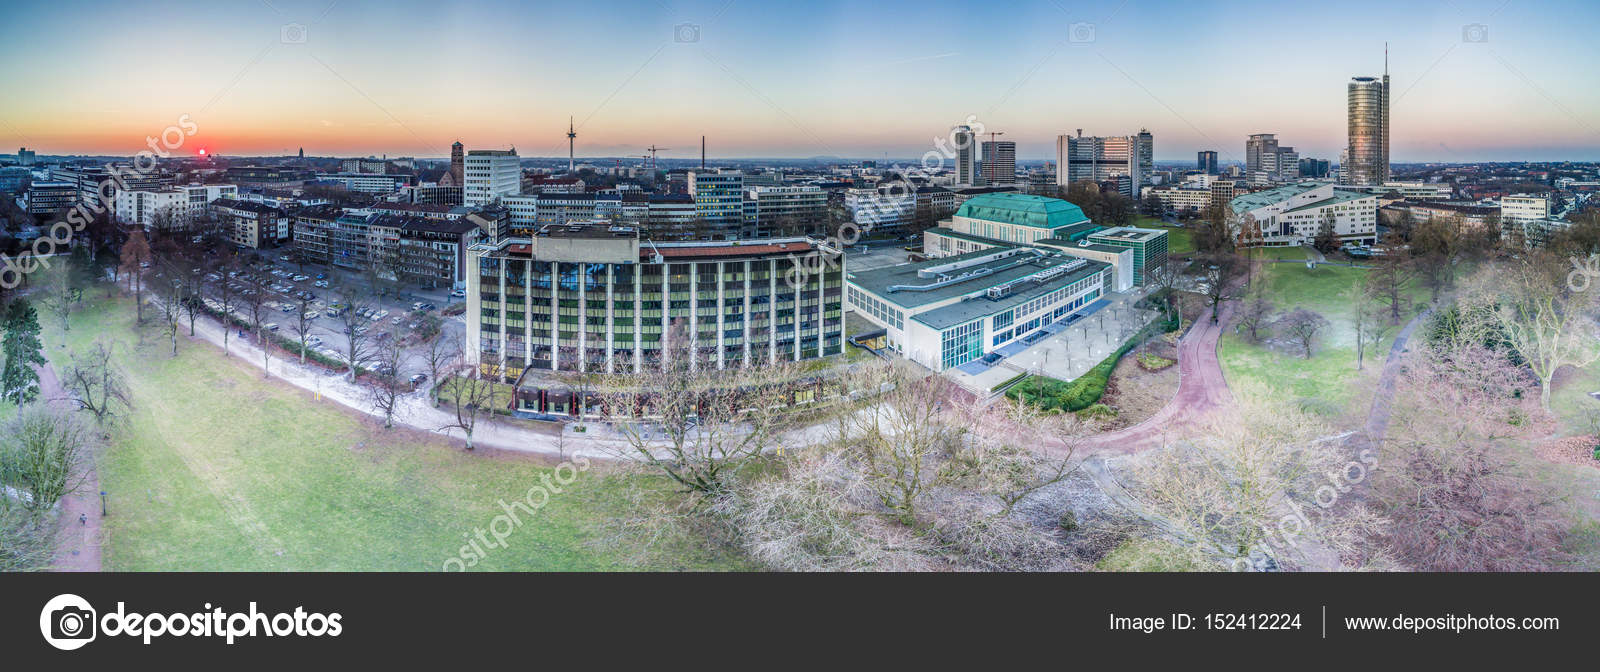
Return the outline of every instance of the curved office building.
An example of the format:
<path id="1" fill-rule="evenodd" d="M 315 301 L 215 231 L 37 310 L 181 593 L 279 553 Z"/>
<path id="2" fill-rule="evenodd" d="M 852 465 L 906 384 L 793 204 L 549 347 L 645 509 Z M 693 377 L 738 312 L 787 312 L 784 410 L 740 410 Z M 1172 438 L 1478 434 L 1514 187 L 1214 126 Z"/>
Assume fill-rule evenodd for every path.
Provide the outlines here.
<path id="1" fill-rule="evenodd" d="M 1381 79 L 1373 77 L 1355 77 L 1348 83 L 1348 143 L 1345 159 L 1346 165 L 1341 166 L 1342 182 L 1352 185 L 1381 185 L 1389 179 L 1389 79 L 1386 73 Z"/>

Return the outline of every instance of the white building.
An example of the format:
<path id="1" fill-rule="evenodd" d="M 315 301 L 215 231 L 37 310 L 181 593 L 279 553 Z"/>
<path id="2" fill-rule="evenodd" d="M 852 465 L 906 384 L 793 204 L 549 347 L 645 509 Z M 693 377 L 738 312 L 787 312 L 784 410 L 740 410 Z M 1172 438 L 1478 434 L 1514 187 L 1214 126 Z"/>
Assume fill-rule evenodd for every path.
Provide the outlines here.
<path id="1" fill-rule="evenodd" d="M 1211 191 L 1209 187 L 1189 186 L 1193 183 L 1187 182 L 1182 186 L 1145 187 L 1140 196 L 1141 200 L 1154 195 L 1162 204 L 1164 208 L 1174 211 L 1202 211 L 1208 206 L 1211 200 Z"/>
<path id="2" fill-rule="evenodd" d="M 183 228 L 196 217 L 204 213 L 209 204 L 220 199 L 232 199 L 237 197 L 238 191 L 235 185 L 213 185 L 185 185 L 155 190 L 138 190 L 118 191 L 115 198 L 115 212 L 118 220 L 127 224 L 137 226 L 149 231 L 163 224 L 168 227 Z"/>
<path id="3" fill-rule="evenodd" d="M 1292 246 L 1309 244 L 1316 236 L 1324 221 L 1332 221 L 1335 235 L 1343 242 L 1370 244 L 1376 243 L 1377 195 L 1360 190 L 1338 188 L 1331 182 L 1303 182 L 1235 197 L 1229 203 L 1229 224 L 1242 245 Z M 1244 224 L 1248 221 L 1259 227 L 1261 237 L 1244 236 Z"/>
<path id="4" fill-rule="evenodd" d="M 915 214 L 915 193 L 906 188 L 904 183 L 867 188 L 855 188 L 845 191 L 844 206 L 851 214 L 852 220 L 863 233 L 879 230 L 896 230 L 912 224 Z"/>
<path id="5" fill-rule="evenodd" d="M 519 158 L 514 149 L 508 150 L 472 150 L 467 153 L 464 162 L 463 206 L 476 207 L 496 202 L 505 196 L 519 193 L 521 175 Z"/>
<path id="6" fill-rule="evenodd" d="M 1502 223 L 1512 223 L 1525 224 L 1533 222 L 1540 222 L 1549 218 L 1551 214 L 1551 200 L 1548 194 L 1505 195 L 1500 202 Z"/>

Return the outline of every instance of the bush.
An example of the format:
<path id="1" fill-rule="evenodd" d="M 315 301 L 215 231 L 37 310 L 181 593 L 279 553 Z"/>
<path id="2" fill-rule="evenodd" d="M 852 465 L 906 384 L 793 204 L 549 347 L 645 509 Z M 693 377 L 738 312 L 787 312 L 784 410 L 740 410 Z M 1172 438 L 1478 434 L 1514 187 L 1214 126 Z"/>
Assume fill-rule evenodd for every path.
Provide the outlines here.
<path id="1" fill-rule="evenodd" d="M 1146 352 L 1138 354 L 1136 358 L 1139 366 L 1147 371 L 1159 371 L 1176 364 L 1176 360 Z"/>
<path id="2" fill-rule="evenodd" d="M 1079 526 L 1075 514 L 1071 509 L 1067 509 L 1060 515 L 1058 523 L 1061 529 L 1065 532 L 1072 532 L 1077 530 Z"/>
<path id="3" fill-rule="evenodd" d="M 1076 413 L 1081 417 L 1091 419 L 1108 419 L 1118 416 L 1118 411 L 1112 407 L 1102 403 L 1095 403 Z"/>

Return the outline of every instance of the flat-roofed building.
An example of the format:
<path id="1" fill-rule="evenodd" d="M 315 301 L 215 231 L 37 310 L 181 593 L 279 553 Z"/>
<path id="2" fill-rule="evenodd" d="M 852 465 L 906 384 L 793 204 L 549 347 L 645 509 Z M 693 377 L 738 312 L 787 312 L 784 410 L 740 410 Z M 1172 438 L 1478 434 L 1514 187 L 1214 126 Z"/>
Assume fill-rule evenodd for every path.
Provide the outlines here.
<path id="1" fill-rule="evenodd" d="M 467 350 L 470 362 L 489 365 L 503 357 L 507 377 L 519 379 L 530 371 L 567 372 L 578 370 L 627 373 L 654 366 L 671 355 L 670 333 L 689 340 L 703 365 L 721 368 L 756 366 L 775 361 L 795 361 L 840 354 L 843 343 L 843 259 L 814 238 L 783 238 L 741 243 L 641 240 L 637 227 L 570 222 L 565 225 L 544 227 L 528 237 L 513 236 L 494 245 L 476 245 L 468 256 Z"/>
<path id="2" fill-rule="evenodd" d="M 1308 244 L 1314 240 L 1325 221 L 1331 223 L 1336 237 L 1343 243 L 1372 244 L 1376 242 L 1377 211 L 1378 195 L 1359 190 L 1344 189 L 1328 182 L 1303 182 L 1237 196 L 1229 202 L 1229 224 L 1241 246 L 1295 246 Z M 1259 236 L 1253 232 L 1259 228 Z"/>
<path id="3" fill-rule="evenodd" d="M 290 239 L 290 220 L 278 209 L 262 204 L 229 199 L 220 199 L 211 203 L 211 209 L 229 242 L 241 247 L 260 249 L 275 246 Z"/>
<path id="4" fill-rule="evenodd" d="M 845 278 L 847 306 L 869 321 L 885 329 L 888 348 L 936 372 L 967 364 L 993 351 L 1029 337 L 1087 307 L 1105 294 L 1114 280 L 1114 265 L 1039 247 L 1004 245 L 951 257 L 848 273 Z"/>

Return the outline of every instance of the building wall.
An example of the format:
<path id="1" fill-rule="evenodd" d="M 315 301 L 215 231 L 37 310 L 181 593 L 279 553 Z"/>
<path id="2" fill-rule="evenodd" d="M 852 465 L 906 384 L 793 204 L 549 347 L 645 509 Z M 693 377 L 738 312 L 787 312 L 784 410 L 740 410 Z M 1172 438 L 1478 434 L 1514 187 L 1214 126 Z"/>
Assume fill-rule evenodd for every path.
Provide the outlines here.
<path id="1" fill-rule="evenodd" d="M 840 353 L 843 345 L 843 263 L 821 263 L 815 250 L 792 259 L 784 255 L 635 263 L 546 260 L 544 251 L 528 256 L 483 250 L 468 256 L 468 354 L 473 361 L 482 362 L 504 355 L 510 375 L 517 376 L 526 368 L 557 371 L 585 370 L 627 373 L 661 360 L 667 333 L 692 334 L 694 345 L 717 368 L 754 366 L 773 361 L 795 361 Z M 813 267 L 805 282 L 794 286 L 788 281 L 797 262 Z"/>

